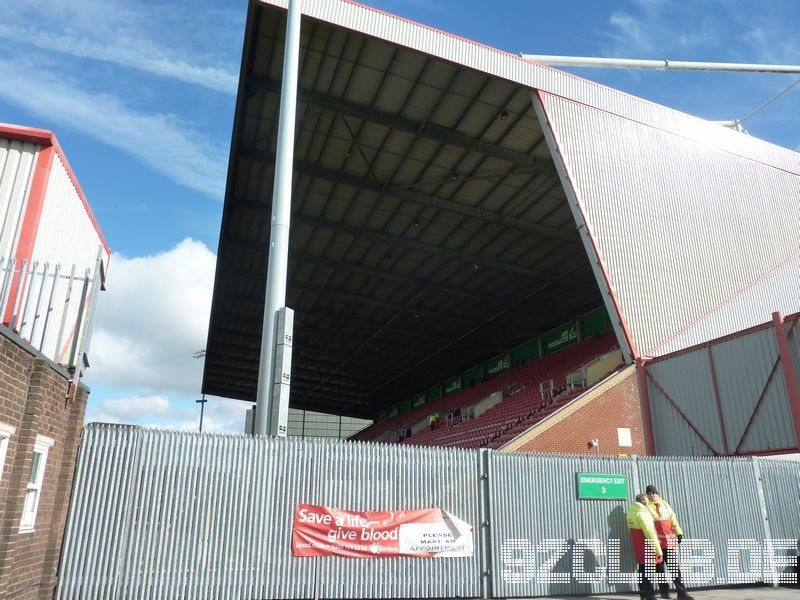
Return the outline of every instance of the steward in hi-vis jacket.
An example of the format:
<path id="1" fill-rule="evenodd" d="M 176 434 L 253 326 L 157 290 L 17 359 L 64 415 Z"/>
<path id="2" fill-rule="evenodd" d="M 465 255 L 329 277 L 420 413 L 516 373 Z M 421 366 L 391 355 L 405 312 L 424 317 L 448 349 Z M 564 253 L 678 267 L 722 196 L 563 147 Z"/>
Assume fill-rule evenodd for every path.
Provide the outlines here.
<path id="1" fill-rule="evenodd" d="M 649 484 L 646 489 L 648 503 L 647 505 L 654 518 L 654 525 L 663 554 L 664 558 L 663 562 L 657 566 L 657 572 L 665 573 L 668 568 L 672 576 L 679 600 L 692 600 L 683 583 L 675 549 L 682 542 L 683 532 L 679 524 L 675 513 L 668 503 L 660 496 L 655 486 Z M 661 598 L 670 598 L 669 591 L 669 585 L 667 581 L 659 581 L 659 587 Z"/>
<path id="2" fill-rule="evenodd" d="M 647 505 L 648 499 L 646 494 L 638 494 L 634 503 L 629 508 L 627 514 L 627 524 L 638 567 L 640 578 L 638 585 L 641 598 L 645 600 L 655 600 L 655 595 L 652 583 L 647 576 L 645 569 L 646 561 L 650 558 L 650 564 L 663 562 L 663 554 L 655 528 L 653 514 Z M 654 558 L 647 557 L 645 549 L 647 544 L 651 546 Z"/>
<path id="3" fill-rule="evenodd" d="M 647 486 L 648 505 L 654 516 L 654 524 L 660 543 L 662 549 L 673 549 L 677 547 L 679 541 L 683 536 L 683 532 L 679 524 L 674 511 L 664 499 L 659 496 L 655 486 Z"/>

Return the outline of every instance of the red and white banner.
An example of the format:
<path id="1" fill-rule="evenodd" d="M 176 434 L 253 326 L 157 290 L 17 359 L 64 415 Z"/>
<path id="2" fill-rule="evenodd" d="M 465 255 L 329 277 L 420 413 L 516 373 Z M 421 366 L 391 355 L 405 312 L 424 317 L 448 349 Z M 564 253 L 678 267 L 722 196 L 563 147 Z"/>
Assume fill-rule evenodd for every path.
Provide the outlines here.
<path id="1" fill-rule="evenodd" d="M 345 511 L 323 506 L 297 504 L 295 514 L 292 539 L 292 555 L 298 557 L 330 556 L 334 555 L 358 558 L 395 557 L 401 556 L 426 558 L 453 557 L 472 557 L 474 551 L 472 526 L 444 510 L 436 508 L 419 510 L 368 512 Z"/>

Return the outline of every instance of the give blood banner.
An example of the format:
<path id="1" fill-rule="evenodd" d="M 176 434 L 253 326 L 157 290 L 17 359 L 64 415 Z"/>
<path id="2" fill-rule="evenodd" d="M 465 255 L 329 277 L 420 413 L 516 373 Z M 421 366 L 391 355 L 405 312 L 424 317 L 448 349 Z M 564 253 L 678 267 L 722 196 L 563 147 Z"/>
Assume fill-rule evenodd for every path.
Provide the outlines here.
<path id="1" fill-rule="evenodd" d="M 354 558 L 405 557 L 435 558 L 452 557 L 472 557 L 474 551 L 472 526 L 444 510 L 437 508 L 418 510 L 372 512 L 355 512 L 308 504 L 297 504 L 295 512 L 292 540 L 292 555 L 297 557 L 342 556 Z"/>

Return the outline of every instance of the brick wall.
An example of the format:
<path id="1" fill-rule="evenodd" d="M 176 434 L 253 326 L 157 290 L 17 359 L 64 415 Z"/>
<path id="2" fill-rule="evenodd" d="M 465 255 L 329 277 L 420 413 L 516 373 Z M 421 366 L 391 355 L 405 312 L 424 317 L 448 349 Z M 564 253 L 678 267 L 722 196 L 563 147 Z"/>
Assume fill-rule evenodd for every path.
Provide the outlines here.
<path id="1" fill-rule="evenodd" d="M 66 373 L 0 325 L 0 421 L 16 429 L 10 439 L 0 482 L 0 598 L 11 600 L 52 598 L 77 451 L 89 391 L 83 386 L 71 388 Z M 55 440 L 48 452 L 39 504 L 33 532 L 19 532 L 28 479 L 30 475 L 34 444 L 38 434 Z"/>
<path id="2" fill-rule="evenodd" d="M 591 452 L 586 443 L 595 438 L 599 440 L 599 453 L 607 455 L 628 454 L 646 455 L 645 445 L 636 370 L 630 366 L 608 385 L 600 388 L 596 394 L 584 401 L 577 400 L 574 407 L 568 406 L 561 416 L 556 415 L 532 430 L 522 438 L 512 451 L 582 454 Z M 628 428 L 631 432 L 632 447 L 623 447 L 618 444 L 618 428 Z"/>

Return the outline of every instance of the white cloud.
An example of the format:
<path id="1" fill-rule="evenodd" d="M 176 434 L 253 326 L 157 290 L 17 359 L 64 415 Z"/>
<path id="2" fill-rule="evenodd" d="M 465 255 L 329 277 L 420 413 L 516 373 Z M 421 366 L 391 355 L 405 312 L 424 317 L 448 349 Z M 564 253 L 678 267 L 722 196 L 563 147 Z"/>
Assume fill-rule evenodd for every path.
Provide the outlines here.
<path id="1" fill-rule="evenodd" d="M 93 336 L 90 360 L 92 365 L 87 374 L 88 385 L 98 384 L 116 389 L 135 388 L 161 393 L 174 392 L 198 395 L 202 377 L 202 360 L 192 358 L 192 352 L 205 347 L 215 266 L 215 255 L 202 244 L 187 238 L 171 250 L 156 255 L 129 259 L 115 253 L 110 261 L 108 290 L 99 297 L 97 319 Z"/>
<path id="2" fill-rule="evenodd" d="M 0 60 L 0 81 L 15 83 L 0 85 L 0 98 L 29 112 L 50 119 L 56 114 L 60 122 L 131 155 L 150 168 L 185 186 L 220 200 L 224 192 L 227 150 L 223 144 L 211 142 L 173 115 L 160 113 L 142 113 L 130 108 L 118 98 L 105 93 L 92 93 L 66 81 L 62 77 L 39 66 L 22 64 L 17 60 Z"/>
<path id="3" fill-rule="evenodd" d="M 185 14 L 169 13 L 165 8 L 149 7 L 145 13 L 139 6 L 111 1 L 99 2 L 92 0 L 57 0 L 45 3 L 33 3 L 8 7 L 0 28 L 0 38 L 56 53 L 99 61 L 139 70 L 156 76 L 169 78 L 229 94 L 235 93 L 238 79 L 235 69 L 209 64 L 211 60 L 204 47 L 183 48 L 173 47 L 183 40 L 175 39 L 171 45 L 163 41 L 177 36 L 173 33 L 181 28 L 174 25 L 185 25 Z M 212 37 L 210 41 L 206 38 L 204 46 L 212 45 L 217 38 Z"/>
<path id="4" fill-rule="evenodd" d="M 103 400 L 100 406 L 100 413 L 106 417 L 106 422 L 123 423 L 138 419 L 144 415 L 148 418 L 169 418 L 173 415 L 168 397 L 161 395 L 144 395 L 142 396 L 128 396 L 119 398 Z"/>
<path id="5" fill-rule="evenodd" d="M 615 53 L 626 51 L 633 56 L 625 56 L 625 58 L 638 58 L 649 54 L 653 49 L 653 44 L 654 40 L 651 32 L 645 31 L 644 25 L 640 20 L 625 12 L 619 11 L 613 13 L 609 19 L 609 24 L 617 30 L 617 34 L 611 34 L 618 44 L 618 49 Z"/>
<path id="6" fill-rule="evenodd" d="M 157 427 L 197 432 L 199 425 L 200 409 L 194 398 L 172 393 L 171 397 L 161 394 L 140 394 L 132 393 L 107 399 L 96 399 L 90 394 L 90 404 L 86 414 L 86 422 L 97 422 Z M 243 433 L 244 428 L 245 412 L 251 405 L 245 402 L 222 398 L 210 397 L 206 404 L 203 425 L 203 432 Z"/>

